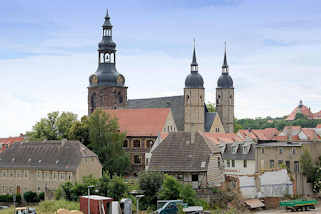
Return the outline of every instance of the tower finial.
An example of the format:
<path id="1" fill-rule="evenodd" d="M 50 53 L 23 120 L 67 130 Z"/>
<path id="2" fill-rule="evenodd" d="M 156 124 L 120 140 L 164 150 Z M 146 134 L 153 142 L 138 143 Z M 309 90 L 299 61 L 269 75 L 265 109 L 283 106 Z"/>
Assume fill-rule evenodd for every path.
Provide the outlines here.
<path id="1" fill-rule="evenodd" d="M 224 59 L 222 67 L 223 71 L 224 72 L 228 72 L 228 67 L 227 60 L 226 51 L 227 53 L 226 48 L 226 40 L 224 43 L 225 47 L 224 54 Z"/>
<path id="2" fill-rule="evenodd" d="M 107 7 L 106 12 L 106 17 L 109 17 L 109 12 Z"/>
<path id="3" fill-rule="evenodd" d="M 194 44 L 193 55 L 192 64 L 190 65 L 195 66 L 199 65 L 197 63 L 196 56 L 195 43 L 195 37 L 194 39 Z"/>

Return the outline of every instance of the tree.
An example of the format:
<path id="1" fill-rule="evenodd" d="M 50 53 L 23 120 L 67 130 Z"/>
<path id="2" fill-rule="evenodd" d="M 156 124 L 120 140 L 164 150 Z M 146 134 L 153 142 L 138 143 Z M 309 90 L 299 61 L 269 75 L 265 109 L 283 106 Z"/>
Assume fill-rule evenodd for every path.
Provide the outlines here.
<path id="1" fill-rule="evenodd" d="M 172 176 L 170 176 L 165 174 L 165 176 L 162 187 L 158 194 L 158 198 L 162 200 L 175 200 L 179 198 L 182 185 Z"/>
<path id="2" fill-rule="evenodd" d="M 110 181 L 110 174 L 109 176 L 108 172 L 104 172 L 102 177 L 100 179 L 99 177 L 98 184 L 98 188 L 100 195 L 107 196 L 108 196 L 109 185 Z"/>
<path id="3" fill-rule="evenodd" d="M 315 173 L 315 167 L 313 163 L 312 158 L 310 154 L 307 150 L 304 150 L 304 151 L 300 158 L 300 162 L 302 173 L 302 174 L 306 176 L 308 181 L 311 182 L 313 181 L 314 171 Z"/>
<path id="4" fill-rule="evenodd" d="M 206 104 L 206 106 L 208 110 L 208 112 L 216 112 L 216 108 L 214 104 L 214 103 L 209 102 L 209 103 Z"/>
<path id="5" fill-rule="evenodd" d="M 193 206 L 197 204 L 197 197 L 196 192 L 192 187 L 191 185 L 187 184 L 184 185 L 183 184 L 180 192 L 180 197 L 186 204 L 187 202 L 189 206 Z"/>
<path id="6" fill-rule="evenodd" d="M 90 142 L 89 147 L 97 154 L 102 165 L 104 170 L 108 171 L 108 172 L 111 177 L 115 174 L 119 176 L 126 173 L 130 166 L 130 160 L 128 155 L 122 148 L 123 142 L 125 139 L 125 134 L 119 132 L 118 123 L 116 119 L 112 118 L 104 112 L 100 110 L 96 110 L 89 118 L 88 122 L 89 130 L 89 136 Z"/>
<path id="7" fill-rule="evenodd" d="M 121 199 L 123 197 L 128 193 L 128 187 L 126 183 L 125 183 L 121 177 L 115 176 L 114 176 L 110 182 L 108 186 L 109 188 L 109 193 L 110 197 L 117 201 Z"/>
<path id="8" fill-rule="evenodd" d="M 157 200 L 157 194 L 159 191 L 162 185 L 163 181 L 163 174 L 158 172 L 143 172 L 141 173 L 140 173 L 138 178 L 138 182 L 140 189 L 144 191 L 144 193 L 145 197 L 143 198 L 142 203 L 145 203 L 145 207 L 149 207 L 156 208 Z"/>
<path id="9" fill-rule="evenodd" d="M 238 123 L 238 121 L 235 117 L 234 122 L 234 133 L 237 133 L 238 131 L 238 130 L 242 129 L 242 125 Z"/>
<path id="10" fill-rule="evenodd" d="M 87 116 L 83 116 L 80 121 L 76 121 L 74 122 L 69 130 L 68 135 L 68 139 L 73 140 L 78 140 L 84 144 L 86 146 L 90 145 L 89 144 L 89 127 L 88 118 Z"/>
<path id="11" fill-rule="evenodd" d="M 28 135 L 31 139 L 40 140 L 45 140 L 43 139 L 52 140 L 59 140 L 64 138 L 68 138 L 68 136 L 69 130 L 74 122 L 77 121 L 77 115 L 70 112 L 64 112 L 61 114 L 60 115 L 58 111 L 54 112 L 48 113 L 47 118 L 43 118 L 33 126 L 32 131 L 28 132 L 27 133 L 27 137 Z"/>

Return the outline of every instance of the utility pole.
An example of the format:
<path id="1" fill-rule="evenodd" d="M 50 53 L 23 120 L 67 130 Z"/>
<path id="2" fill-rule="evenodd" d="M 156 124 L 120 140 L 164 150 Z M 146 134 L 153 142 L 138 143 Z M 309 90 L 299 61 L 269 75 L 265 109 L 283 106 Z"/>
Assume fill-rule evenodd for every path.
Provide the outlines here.
<path id="1" fill-rule="evenodd" d="M 90 186 L 88 186 L 88 214 L 90 214 L 90 188 L 94 188 L 94 186 L 92 185 Z"/>

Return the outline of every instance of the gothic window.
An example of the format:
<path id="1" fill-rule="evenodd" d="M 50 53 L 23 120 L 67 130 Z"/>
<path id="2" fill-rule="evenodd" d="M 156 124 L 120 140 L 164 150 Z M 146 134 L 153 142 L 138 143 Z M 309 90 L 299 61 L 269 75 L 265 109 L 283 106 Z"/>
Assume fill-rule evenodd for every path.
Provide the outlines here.
<path id="1" fill-rule="evenodd" d="M 202 101 L 202 96 L 200 96 L 200 101 Z"/>
<path id="2" fill-rule="evenodd" d="M 118 92 L 118 99 L 119 103 L 123 103 L 123 97 L 121 96 L 121 92 Z"/>
<path id="3" fill-rule="evenodd" d="M 92 94 L 90 104 L 91 102 L 91 113 L 95 110 L 96 106 L 96 94 L 94 94 L 96 93 Z"/>
<path id="4" fill-rule="evenodd" d="M 110 63 L 110 54 L 109 53 L 105 53 L 105 63 Z"/>

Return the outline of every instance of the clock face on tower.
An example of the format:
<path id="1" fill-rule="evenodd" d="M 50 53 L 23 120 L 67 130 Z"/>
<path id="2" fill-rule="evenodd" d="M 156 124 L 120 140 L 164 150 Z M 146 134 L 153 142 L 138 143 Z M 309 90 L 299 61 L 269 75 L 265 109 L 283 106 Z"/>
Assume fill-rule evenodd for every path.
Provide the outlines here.
<path id="1" fill-rule="evenodd" d="M 124 75 L 119 75 L 117 78 L 117 82 L 119 85 L 123 85 L 125 81 L 124 77 L 122 76 Z"/>
<path id="2" fill-rule="evenodd" d="M 96 75 L 92 75 L 90 79 L 90 82 L 93 84 L 97 84 L 98 83 L 98 79 Z"/>

